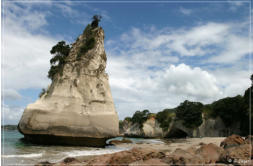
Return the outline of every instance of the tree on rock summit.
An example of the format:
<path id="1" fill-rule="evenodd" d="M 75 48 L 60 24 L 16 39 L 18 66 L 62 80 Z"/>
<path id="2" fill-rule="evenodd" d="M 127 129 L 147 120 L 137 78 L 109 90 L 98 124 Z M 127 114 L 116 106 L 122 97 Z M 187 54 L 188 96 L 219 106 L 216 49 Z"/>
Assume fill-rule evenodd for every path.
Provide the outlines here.
<path id="1" fill-rule="evenodd" d="M 93 20 L 91 24 L 91 27 L 94 28 L 98 27 L 98 25 L 102 18 L 102 16 L 98 15 L 94 15 L 92 18 Z"/>
<path id="2" fill-rule="evenodd" d="M 50 53 L 54 55 L 52 59 L 50 61 L 51 67 L 48 73 L 48 76 L 52 81 L 55 75 L 55 74 L 60 73 L 65 63 L 65 59 L 68 55 L 70 51 L 70 46 L 65 43 L 65 41 L 60 41 L 54 46 L 52 48 L 50 52 Z"/>

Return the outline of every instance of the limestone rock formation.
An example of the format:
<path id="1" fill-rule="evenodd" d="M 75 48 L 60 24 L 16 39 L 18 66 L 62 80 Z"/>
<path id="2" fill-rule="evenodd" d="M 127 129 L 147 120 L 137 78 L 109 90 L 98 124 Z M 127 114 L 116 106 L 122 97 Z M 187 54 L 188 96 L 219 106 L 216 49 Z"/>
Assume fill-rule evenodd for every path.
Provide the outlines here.
<path id="1" fill-rule="evenodd" d="M 118 136 L 119 128 L 118 116 L 115 110 L 114 104 L 111 93 L 107 74 L 105 72 L 107 58 L 104 48 L 104 32 L 101 27 L 93 28 L 88 26 L 82 35 L 81 34 L 75 43 L 73 43 L 69 54 L 63 67 L 62 73 L 57 74 L 53 79 L 51 84 L 45 93 L 34 103 L 27 106 L 23 114 L 18 127 L 20 132 L 24 135 L 26 139 L 36 143 L 80 145 L 91 146 L 104 146 L 106 139 Z M 94 47 L 81 52 L 82 47 L 87 44 L 88 39 L 92 34 L 95 42 Z"/>
<path id="2" fill-rule="evenodd" d="M 163 131 L 160 127 L 160 125 L 158 121 L 156 120 L 154 119 L 156 118 L 151 118 L 147 120 L 143 125 L 143 130 L 146 137 L 151 137 L 152 139 L 152 137 L 156 138 L 159 137 L 163 137 Z"/>
<path id="3" fill-rule="evenodd" d="M 123 121 L 123 127 L 121 132 L 126 136 L 131 137 L 146 137 L 151 138 L 160 137 L 175 138 L 196 137 L 224 137 L 229 135 L 229 133 L 239 133 L 238 127 L 240 127 L 240 124 L 235 124 L 233 128 L 230 128 L 230 132 L 228 132 L 228 130 L 220 117 L 214 118 L 209 118 L 207 119 L 203 117 L 203 121 L 201 125 L 199 127 L 193 128 L 188 128 L 183 125 L 183 121 L 181 120 L 177 120 L 176 118 L 172 118 L 172 120 L 167 130 L 163 130 L 160 126 L 160 124 L 157 120 L 153 119 L 148 119 L 148 120 L 144 122 L 142 127 L 141 128 L 139 124 L 135 123 L 134 124 L 126 121 Z"/>
<path id="4" fill-rule="evenodd" d="M 124 136 L 131 137 L 137 137 L 154 138 L 159 138 L 163 137 L 163 133 L 162 128 L 159 127 L 160 124 L 154 119 L 156 118 L 151 118 L 144 122 L 142 127 L 140 127 L 140 125 L 136 123 L 129 125 L 129 128 L 126 129 L 124 133 Z"/>
<path id="5" fill-rule="evenodd" d="M 192 137 L 222 137 L 227 136 L 226 128 L 221 118 L 219 117 L 218 117 L 214 119 L 210 118 L 208 119 L 204 118 L 204 115 L 202 115 L 203 119 L 203 121 L 201 125 L 199 127 L 195 128 L 188 128 L 183 125 L 183 121 L 179 120 L 173 120 L 169 129 L 167 132 L 166 137 L 187 137 L 185 136 Z"/>

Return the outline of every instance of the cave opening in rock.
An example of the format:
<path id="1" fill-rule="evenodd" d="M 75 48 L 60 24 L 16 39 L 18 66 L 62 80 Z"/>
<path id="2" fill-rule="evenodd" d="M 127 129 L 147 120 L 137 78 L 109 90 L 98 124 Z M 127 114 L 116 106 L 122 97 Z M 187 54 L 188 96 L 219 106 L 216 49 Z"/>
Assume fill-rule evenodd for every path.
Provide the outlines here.
<path id="1" fill-rule="evenodd" d="M 171 129 L 169 133 L 168 133 L 166 137 L 169 138 L 185 138 L 189 135 L 187 133 L 180 129 L 176 128 L 177 129 Z"/>

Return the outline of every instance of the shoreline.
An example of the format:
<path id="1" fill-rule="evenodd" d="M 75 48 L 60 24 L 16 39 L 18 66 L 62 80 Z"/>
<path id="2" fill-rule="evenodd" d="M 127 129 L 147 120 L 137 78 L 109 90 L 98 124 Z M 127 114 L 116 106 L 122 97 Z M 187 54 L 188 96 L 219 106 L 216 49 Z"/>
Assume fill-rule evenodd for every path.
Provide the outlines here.
<path id="1" fill-rule="evenodd" d="M 226 165 L 227 159 L 224 159 L 224 154 L 232 154 L 232 157 L 245 157 L 241 154 L 252 155 L 248 152 L 252 150 L 248 148 L 250 137 L 241 137 L 237 135 L 233 135 L 228 137 L 213 137 L 191 138 L 161 139 L 157 139 L 118 137 L 107 141 L 109 145 L 104 148 L 99 148 L 59 146 L 40 146 L 30 145 L 26 146 L 21 142 L 20 146 L 15 153 L 18 157 L 9 154 L 4 157 L 6 164 L 11 164 L 18 163 L 41 166 L 43 165 L 52 166 L 89 165 L 120 165 L 120 164 L 132 166 L 136 162 L 148 165 L 167 165 L 172 162 L 173 164 L 168 165 L 183 165 L 179 162 L 188 163 L 203 164 L 221 164 Z M 231 143 L 237 145 L 234 150 L 226 149 L 227 143 L 229 147 Z M 40 156 L 31 157 L 34 152 L 40 153 Z M 245 160 L 244 158 L 243 162 L 251 162 L 251 160 Z M 224 144 L 229 137 L 231 137 L 228 142 Z M 213 160 L 212 156 L 217 156 Z M 12 138 L 13 134 L 8 138 Z M 239 154 L 240 156 L 235 156 Z"/>
<path id="2" fill-rule="evenodd" d="M 226 138 L 227 137 L 204 137 L 200 138 L 188 138 L 170 139 L 158 139 L 164 142 L 162 143 L 152 143 L 130 144 L 120 144 L 115 146 L 122 147 L 141 148 L 152 148 L 156 150 L 167 150 L 168 148 L 173 151 L 178 148 L 185 149 L 187 149 L 191 147 L 192 146 L 199 146 L 200 143 L 204 143 L 207 144 L 212 143 L 218 146 L 220 146 L 220 142 Z"/>
<path id="3" fill-rule="evenodd" d="M 132 151 L 133 150 L 137 149 L 141 151 L 154 152 L 162 152 L 166 155 L 171 155 L 175 150 L 180 149 L 184 150 L 191 149 L 196 149 L 201 147 L 201 145 L 206 144 L 210 144 L 210 143 L 214 144 L 219 147 L 221 142 L 227 137 L 204 137 L 202 138 L 192 138 L 174 139 L 168 140 L 170 139 L 148 139 L 151 140 L 157 140 L 157 142 L 156 143 L 152 142 L 136 143 L 125 143 L 114 145 L 116 149 L 117 148 L 127 148 L 126 150 L 122 150 L 122 151 L 105 154 L 80 156 L 71 157 L 71 156 L 67 157 L 56 163 L 53 163 L 57 165 L 61 163 L 69 164 L 71 165 L 72 164 L 79 163 L 84 165 L 89 163 L 91 160 L 99 158 L 103 158 L 112 155 L 114 155 L 122 153 L 127 153 Z M 70 161 L 72 162 L 67 162 Z"/>

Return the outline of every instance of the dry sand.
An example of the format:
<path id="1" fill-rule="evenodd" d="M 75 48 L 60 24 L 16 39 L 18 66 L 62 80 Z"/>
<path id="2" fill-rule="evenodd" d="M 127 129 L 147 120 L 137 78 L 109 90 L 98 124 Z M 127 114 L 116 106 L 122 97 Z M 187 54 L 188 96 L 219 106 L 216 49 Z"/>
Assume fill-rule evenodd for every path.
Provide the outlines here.
<path id="1" fill-rule="evenodd" d="M 178 148 L 183 149 L 187 149 L 191 147 L 196 147 L 196 148 L 200 147 L 200 144 L 203 143 L 207 144 L 212 143 L 218 146 L 220 146 L 220 143 L 226 138 L 224 137 L 205 137 L 201 138 L 193 138 L 181 139 L 167 140 L 163 140 L 163 142 L 152 143 L 130 144 L 120 144 L 116 146 L 122 147 L 126 147 L 135 148 L 133 147 L 142 148 L 150 148 L 163 151 L 172 152 Z"/>
<path id="2" fill-rule="evenodd" d="M 195 147 L 196 148 L 200 147 L 200 144 L 203 143 L 207 144 L 212 143 L 218 146 L 220 146 L 220 143 L 226 138 L 224 137 L 205 137 L 201 138 L 191 138 L 183 139 L 165 140 L 161 140 L 157 139 L 155 142 L 149 143 L 125 143 L 119 144 L 115 146 L 122 147 L 124 147 L 129 149 L 134 148 L 153 149 L 161 151 L 164 151 L 167 155 L 173 152 L 178 148 L 183 149 L 187 149 L 191 147 Z M 80 156 L 75 158 L 82 162 L 84 162 L 96 156 Z"/>

